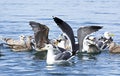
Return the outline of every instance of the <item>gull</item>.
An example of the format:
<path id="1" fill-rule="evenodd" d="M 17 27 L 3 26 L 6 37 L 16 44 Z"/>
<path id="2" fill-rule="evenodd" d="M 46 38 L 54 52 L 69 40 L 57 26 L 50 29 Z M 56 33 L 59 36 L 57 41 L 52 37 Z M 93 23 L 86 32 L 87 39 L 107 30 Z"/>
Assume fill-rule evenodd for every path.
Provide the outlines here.
<path id="1" fill-rule="evenodd" d="M 69 50 L 65 51 L 67 50 L 61 48 L 57 48 L 57 47 L 51 44 L 46 44 L 45 47 L 41 48 L 43 50 L 47 50 L 47 55 L 46 62 L 49 66 L 50 65 L 58 63 L 65 61 L 68 61 L 73 57 L 71 51 L 67 51 Z M 56 54 L 55 55 L 55 50 L 60 51 Z"/>
<path id="2" fill-rule="evenodd" d="M 113 33 L 109 32 L 104 32 L 104 35 L 97 40 L 97 44 L 100 49 L 103 50 L 108 48 L 108 45 L 106 44 L 113 42 L 113 38 L 111 38 L 115 35 Z"/>
<path id="3" fill-rule="evenodd" d="M 69 45 L 71 47 L 70 50 L 74 56 L 76 53 L 76 46 L 75 48 L 76 44 L 75 46 L 75 40 L 73 31 L 69 24 L 68 24 L 64 21 L 61 19 L 57 17 L 53 17 L 53 18 L 55 22 L 65 35 L 67 38 L 69 42 L 68 46 Z"/>
<path id="4" fill-rule="evenodd" d="M 71 49 L 71 46 L 65 33 L 62 33 L 59 37 L 58 39 L 54 40 L 54 44 L 59 47 L 64 49 L 69 50 Z"/>
<path id="5" fill-rule="evenodd" d="M 44 51 L 42 50 L 40 49 L 43 48 L 45 46 L 44 43 L 49 43 L 48 35 L 49 33 L 49 29 L 46 25 L 42 24 L 39 23 L 34 21 L 30 21 L 29 24 L 31 26 L 33 31 L 34 31 L 34 36 L 35 42 L 34 46 L 35 44 L 35 50 L 38 51 Z"/>
<path id="6" fill-rule="evenodd" d="M 85 37 L 83 41 L 83 47 L 82 52 L 92 53 L 91 54 L 93 53 L 94 55 L 96 53 L 97 54 L 101 52 L 97 45 L 96 44 L 96 37 L 89 35 Z"/>
<path id="7" fill-rule="evenodd" d="M 112 53 L 120 53 L 120 45 L 114 42 L 112 42 L 108 44 L 109 48 L 109 52 Z"/>
<path id="8" fill-rule="evenodd" d="M 78 44 L 75 43 L 75 38 L 74 33 L 72 29 L 69 24 L 64 21 L 61 19 L 57 17 L 53 17 L 53 18 L 55 22 L 62 31 L 66 36 L 69 42 L 70 48 L 71 46 L 70 50 L 72 53 L 72 55 L 76 55 L 77 52 L 81 52 L 83 48 L 83 41 L 86 36 L 91 34 L 92 33 L 97 31 L 103 28 L 101 27 L 103 26 L 88 26 L 80 27 L 77 31 Z"/>
<path id="9" fill-rule="evenodd" d="M 103 26 L 83 26 L 85 27 L 80 27 L 77 31 L 78 42 L 79 46 L 79 52 L 82 52 L 82 49 L 85 48 L 83 45 L 84 40 L 86 36 L 91 34 L 101 29 L 102 29 Z M 90 48 L 95 49 L 95 47 L 89 46 Z"/>
<path id="10" fill-rule="evenodd" d="M 24 35 L 20 35 L 20 39 L 18 40 L 17 40 L 10 38 L 4 38 L 2 39 L 6 42 L 6 46 L 7 44 L 9 48 L 10 47 L 12 50 L 13 51 L 28 51 L 32 50 L 32 42 L 31 41 L 32 37 L 30 36 L 27 37 L 27 40 L 25 40 L 25 36 Z"/>

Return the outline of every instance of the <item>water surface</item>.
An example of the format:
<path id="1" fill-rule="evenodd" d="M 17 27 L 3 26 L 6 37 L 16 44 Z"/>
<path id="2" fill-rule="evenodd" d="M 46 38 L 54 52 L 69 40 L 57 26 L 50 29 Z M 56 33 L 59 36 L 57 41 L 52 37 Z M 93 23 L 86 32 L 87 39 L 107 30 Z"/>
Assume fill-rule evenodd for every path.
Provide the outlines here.
<path id="1" fill-rule="evenodd" d="M 58 37 L 59 34 L 61 34 L 61 30 L 57 27 L 52 18 L 52 16 L 56 16 L 62 19 L 68 23 L 72 28 L 73 28 L 75 36 L 78 28 L 82 26 L 93 25 L 99 25 L 104 26 L 104 28 L 98 32 L 96 32 L 96 36 L 101 36 L 105 31 L 109 31 L 115 34 L 114 41 L 120 43 L 120 14 L 119 8 L 120 1 L 118 0 L 66 0 L 59 0 L 61 1 L 55 0 L 5 0 L 0 0 L 0 11 L 1 9 L 0 16 L 0 36 L 3 37 L 11 37 L 17 39 L 19 35 L 23 34 L 28 35 L 33 35 L 33 33 L 32 29 L 29 24 L 29 21 L 36 21 L 42 23 L 46 25 L 50 28 L 49 38 L 52 39 Z M 76 57 L 72 60 L 70 64 L 66 65 L 47 66 L 46 61 L 38 58 L 40 57 L 36 57 L 35 51 L 31 52 L 14 52 L 9 49 L 10 48 L 5 48 L 1 47 L 0 49 L 3 56 L 0 57 L 0 76 L 29 76 L 54 76 L 52 75 L 59 76 L 73 76 L 77 75 L 86 76 L 113 76 L 120 75 L 120 55 L 118 54 L 110 54 L 107 50 L 102 52 L 101 54 L 93 56 L 82 56 Z"/>

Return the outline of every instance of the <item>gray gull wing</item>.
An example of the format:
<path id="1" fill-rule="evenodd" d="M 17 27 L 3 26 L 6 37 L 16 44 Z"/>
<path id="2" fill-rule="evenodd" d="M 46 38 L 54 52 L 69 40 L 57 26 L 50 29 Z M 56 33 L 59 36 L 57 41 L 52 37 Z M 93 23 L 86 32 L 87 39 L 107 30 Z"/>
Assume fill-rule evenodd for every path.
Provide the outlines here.
<path id="1" fill-rule="evenodd" d="M 79 46 L 79 51 L 81 51 L 83 47 L 83 42 L 84 38 L 88 35 L 101 29 L 102 29 L 102 26 L 84 26 L 86 27 L 81 27 L 77 30 L 77 34 Z"/>

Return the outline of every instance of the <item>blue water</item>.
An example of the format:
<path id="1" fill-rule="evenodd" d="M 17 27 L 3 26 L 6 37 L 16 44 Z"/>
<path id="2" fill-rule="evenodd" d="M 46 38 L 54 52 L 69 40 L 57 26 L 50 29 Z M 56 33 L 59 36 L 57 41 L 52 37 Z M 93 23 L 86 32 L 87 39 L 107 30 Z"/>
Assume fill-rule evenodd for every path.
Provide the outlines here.
<path id="1" fill-rule="evenodd" d="M 50 28 L 49 38 L 51 39 L 56 38 L 61 32 L 61 30 L 57 27 L 52 18 L 52 16 L 56 16 L 64 20 L 65 21 L 73 28 L 75 35 L 78 28 L 82 26 L 93 25 L 100 25 L 105 27 L 96 33 L 96 36 L 101 36 L 105 31 L 109 31 L 115 34 L 114 41 L 118 43 L 120 43 L 120 10 L 119 3 L 120 5 L 120 0 L 0 0 L 0 36 L 3 37 L 11 37 L 18 40 L 18 36 L 22 34 L 29 35 L 33 35 L 33 33 L 32 29 L 29 24 L 29 21 L 36 21 L 42 23 L 46 25 Z M 76 57 L 72 60 L 70 64 L 64 65 L 47 66 L 47 65 L 44 59 L 39 58 L 39 54 L 37 57 L 34 51 L 32 52 L 14 52 L 12 51 L 8 48 L 0 47 L 0 51 L 3 56 L 0 57 L 0 76 L 54 76 L 76 76 L 74 75 L 83 76 L 115 76 L 120 75 L 120 54 L 112 54 L 108 52 L 108 50 L 102 52 L 101 54 L 93 56 L 82 56 Z"/>

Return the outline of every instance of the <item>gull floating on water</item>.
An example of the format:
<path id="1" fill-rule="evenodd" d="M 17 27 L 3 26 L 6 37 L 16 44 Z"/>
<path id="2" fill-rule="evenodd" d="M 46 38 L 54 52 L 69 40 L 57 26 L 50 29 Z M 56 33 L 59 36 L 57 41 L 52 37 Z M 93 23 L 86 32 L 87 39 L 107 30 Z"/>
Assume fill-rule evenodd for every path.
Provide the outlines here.
<path id="1" fill-rule="evenodd" d="M 68 40 L 69 44 L 68 44 L 70 48 L 71 46 L 70 51 L 71 51 L 73 55 L 75 55 L 77 50 L 76 49 L 75 40 L 73 31 L 71 27 L 69 26 L 71 25 L 69 25 L 64 21 L 61 19 L 57 17 L 53 17 L 53 18 L 55 22 L 59 27 L 62 31 Z"/>
<path id="2" fill-rule="evenodd" d="M 64 21 L 61 19 L 57 17 L 53 17 L 53 18 L 55 22 L 60 28 L 64 34 L 65 34 L 69 41 L 70 46 L 71 44 L 71 49 L 70 49 L 73 55 L 75 55 L 78 50 L 81 51 L 82 51 L 83 47 L 83 41 L 86 36 L 101 29 L 102 29 L 102 26 L 88 26 L 80 27 L 77 31 L 78 44 L 75 44 L 75 38 L 74 33 L 71 27 L 69 26 L 71 25 L 69 25 Z"/>
<path id="3" fill-rule="evenodd" d="M 60 49 L 56 47 L 51 44 L 46 44 L 44 48 L 40 48 L 43 50 L 47 50 L 48 52 L 47 53 L 47 57 L 46 61 L 48 65 L 49 65 L 62 62 L 63 61 L 69 61 L 69 59 L 71 59 L 73 57 L 71 51 L 67 50 L 66 52 L 66 50 L 61 48 L 62 49 Z M 55 50 L 59 51 L 59 53 L 55 54 Z M 62 51 L 61 52 L 61 50 L 62 50 Z"/>
<path id="4" fill-rule="evenodd" d="M 105 32 L 103 37 L 102 37 L 98 40 L 99 42 L 99 46 L 101 46 L 101 49 L 105 50 L 103 49 L 108 48 L 109 52 L 112 53 L 120 53 L 120 44 L 116 44 L 118 43 L 114 42 L 112 36 L 113 38 L 114 34 L 109 32 Z"/>
<path id="5" fill-rule="evenodd" d="M 109 48 L 109 52 L 112 53 L 120 53 L 120 45 L 114 42 L 112 42 L 108 44 Z"/>
<path id="6" fill-rule="evenodd" d="M 17 40 L 10 38 L 3 38 L 3 40 L 7 43 L 5 44 L 9 46 L 7 47 L 9 47 L 14 51 L 28 51 L 32 50 L 32 44 L 31 39 L 32 41 L 32 36 L 28 36 L 26 40 L 25 41 L 25 36 L 23 35 L 21 35 L 19 40 Z"/>
<path id="7" fill-rule="evenodd" d="M 45 46 L 44 43 L 49 43 L 48 35 L 49 33 L 49 29 L 46 25 L 38 23 L 39 22 L 30 21 L 29 24 L 32 28 L 32 29 L 34 32 L 35 46 L 35 50 L 38 51 L 42 51 L 41 48 L 43 48 Z"/>
<path id="8" fill-rule="evenodd" d="M 108 48 L 108 43 L 109 43 L 113 42 L 113 38 L 111 38 L 115 35 L 114 34 L 109 32 L 105 32 L 103 36 L 98 39 L 97 44 L 100 49 L 103 50 L 107 48 Z"/>
<path id="9" fill-rule="evenodd" d="M 81 27 L 77 30 L 77 34 L 79 46 L 79 51 L 82 52 L 82 49 L 86 47 L 83 46 L 83 42 L 85 42 L 87 40 L 85 39 L 89 40 L 86 38 L 84 38 L 94 32 L 98 31 L 98 30 L 102 29 L 102 26 L 83 26 L 85 27 Z M 92 46 L 87 46 L 93 50 L 96 50 L 97 48 L 96 46 L 96 49 L 94 45 L 94 47 Z M 99 51 L 94 51 L 94 53 L 95 53 Z M 90 54 L 90 51 L 89 52 Z M 92 52 L 92 51 L 91 50 L 91 52 Z"/>
<path id="10" fill-rule="evenodd" d="M 96 37 L 89 35 L 85 37 L 83 41 L 83 47 L 82 52 L 93 53 L 100 53 L 101 52 L 97 45 L 96 44 Z"/>
<path id="11" fill-rule="evenodd" d="M 67 37 L 66 34 L 62 33 L 59 37 L 58 39 L 54 40 L 54 44 L 59 47 L 64 49 L 69 50 L 71 49 L 71 46 Z"/>

